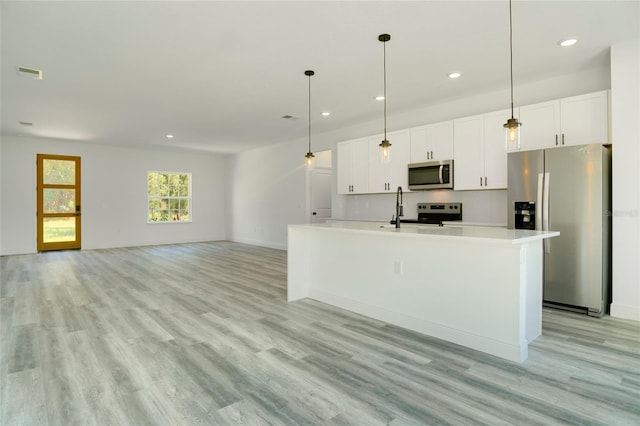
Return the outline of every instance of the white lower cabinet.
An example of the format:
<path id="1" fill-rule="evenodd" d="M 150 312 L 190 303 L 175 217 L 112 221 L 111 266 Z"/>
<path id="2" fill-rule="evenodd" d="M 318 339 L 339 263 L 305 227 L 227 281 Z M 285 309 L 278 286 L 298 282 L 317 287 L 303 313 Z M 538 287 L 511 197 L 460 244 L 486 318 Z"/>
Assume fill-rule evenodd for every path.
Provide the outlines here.
<path id="1" fill-rule="evenodd" d="M 339 194 L 360 194 L 369 192 L 369 149 L 367 137 L 354 140 L 337 143 L 337 182 Z"/>
<path id="2" fill-rule="evenodd" d="M 503 189 L 507 187 L 507 155 L 503 125 L 511 115 L 510 109 L 491 113 L 478 115 L 454 120 L 454 190 L 465 190 Z"/>

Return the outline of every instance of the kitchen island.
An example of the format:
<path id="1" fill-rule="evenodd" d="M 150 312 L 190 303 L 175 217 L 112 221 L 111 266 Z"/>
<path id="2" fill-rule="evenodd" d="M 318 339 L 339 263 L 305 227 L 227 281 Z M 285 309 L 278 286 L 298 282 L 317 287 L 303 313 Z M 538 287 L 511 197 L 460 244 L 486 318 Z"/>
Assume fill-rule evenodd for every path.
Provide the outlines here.
<path id="1" fill-rule="evenodd" d="M 505 228 L 489 227 L 418 225 L 403 225 L 398 229 L 387 224 L 367 222 L 334 222 L 314 225 L 290 225 L 288 237 L 288 301 L 310 298 L 431 336 L 517 362 L 523 362 L 528 357 L 528 344 L 541 333 L 543 266 L 543 240 L 560 234 L 550 231 L 509 230 Z"/>

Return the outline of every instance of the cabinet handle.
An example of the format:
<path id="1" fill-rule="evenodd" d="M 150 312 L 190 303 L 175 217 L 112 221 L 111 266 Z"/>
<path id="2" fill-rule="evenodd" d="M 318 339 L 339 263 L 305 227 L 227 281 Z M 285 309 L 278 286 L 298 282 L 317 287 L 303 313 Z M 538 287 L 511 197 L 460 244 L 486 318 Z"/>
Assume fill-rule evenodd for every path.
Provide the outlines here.
<path id="1" fill-rule="evenodd" d="M 482 177 L 480 177 L 480 186 L 483 186 L 482 179 Z"/>
<path id="2" fill-rule="evenodd" d="M 430 159 L 433 159 L 433 151 L 430 151 L 430 155 L 431 155 Z"/>
<path id="3" fill-rule="evenodd" d="M 563 132 L 562 137 L 562 145 L 566 144 L 565 143 L 565 136 Z"/>
<path id="4" fill-rule="evenodd" d="M 556 133 L 555 138 L 555 144 L 557 147 L 558 143 L 558 136 Z"/>
<path id="5" fill-rule="evenodd" d="M 487 185 L 487 178 L 485 175 L 484 180 L 484 184 L 486 188 Z"/>

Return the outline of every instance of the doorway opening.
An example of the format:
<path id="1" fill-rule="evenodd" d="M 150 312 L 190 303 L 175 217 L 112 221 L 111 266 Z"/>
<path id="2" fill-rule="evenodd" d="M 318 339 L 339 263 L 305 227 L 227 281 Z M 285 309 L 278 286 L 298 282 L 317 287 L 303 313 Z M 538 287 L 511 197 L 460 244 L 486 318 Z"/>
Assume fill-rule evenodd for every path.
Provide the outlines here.
<path id="1" fill-rule="evenodd" d="M 37 250 L 42 251 L 72 249 L 81 249 L 81 205 L 80 192 L 81 161 L 80 157 L 45 154 L 37 154 Z"/>
<path id="2" fill-rule="evenodd" d="M 309 173 L 308 180 L 309 184 L 308 188 L 309 212 L 309 223 L 324 223 L 327 219 L 331 218 L 332 212 L 332 185 L 333 181 L 332 158 L 332 150 L 326 150 L 315 153 L 314 166 Z"/>

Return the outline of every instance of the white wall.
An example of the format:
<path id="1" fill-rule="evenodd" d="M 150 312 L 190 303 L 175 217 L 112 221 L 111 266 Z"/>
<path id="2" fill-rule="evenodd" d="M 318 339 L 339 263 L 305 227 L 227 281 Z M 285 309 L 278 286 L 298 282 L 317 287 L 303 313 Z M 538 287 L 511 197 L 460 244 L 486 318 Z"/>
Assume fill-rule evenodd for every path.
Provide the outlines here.
<path id="1" fill-rule="evenodd" d="M 307 146 L 303 143 L 294 143 L 290 142 L 250 151 L 230 157 L 227 164 L 227 180 L 233 183 L 229 195 L 228 225 L 227 233 L 230 240 L 282 249 L 286 249 L 287 241 L 287 224 L 308 223 L 306 189 L 307 185 L 304 158 Z"/>
<path id="2" fill-rule="evenodd" d="M 85 143 L 34 138 L 4 136 L 1 147 L 1 166 L 0 179 L 1 197 L 0 226 L 2 238 L 0 242 L 0 255 L 36 252 L 36 153 L 80 156 L 82 161 L 82 249 L 88 249 L 216 240 L 225 239 L 225 202 L 226 198 L 225 157 L 211 154 L 116 147 Z M 147 172 L 151 170 L 185 172 L 192 172 L 192 223 L 147 224 Z"/>
<path id="3" fill-rule="evenodd" d="M 611 316 L 640 320 L 640 142 L 640 39 L 635 39 L 611 47 L 612 130 L 613 148 L 612 172 L 613 224 L 613 245 L 612 249 L 613 259 L 613 298 L 611 306 Z"/>

